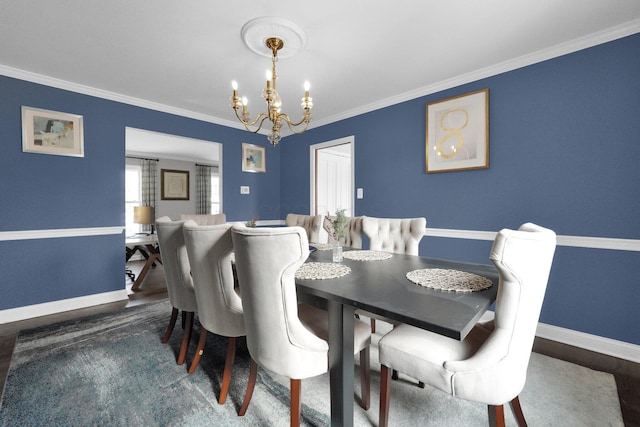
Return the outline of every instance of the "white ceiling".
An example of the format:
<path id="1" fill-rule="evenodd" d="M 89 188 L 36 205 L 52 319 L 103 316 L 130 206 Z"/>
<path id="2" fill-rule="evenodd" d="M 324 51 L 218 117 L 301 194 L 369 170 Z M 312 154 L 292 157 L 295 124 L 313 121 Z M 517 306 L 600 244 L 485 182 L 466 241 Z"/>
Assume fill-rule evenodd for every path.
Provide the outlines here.
<path id="1" fill-rule="evenodd" d="M 231 80 L 238 80 L 241 95 L 248 96 L 250 112 L 254 115 L 264 110 L 260 96 L 270 59 L 247 49 L 241 38 L 242 25 L 256 17 L 275 16 L 297 23 L 306 33 L 307 44 L 298 54 L 278 61 L 279 91 L 283 100 L 283 111 L 298 120 L 304 80 L 310 80 L 313 100 L 312 126 L 322 125 L 614 39 L 640 32 L 640 0 L 448 0 L 406 0 L 399 2 L 365 0 L 308 2 L 299 0 L 259 1 L 164 0 L 144 1 L 30 0 L 26 1 L 0 0 L 0 74 L 15 77 L 239 128 L 229 102 Z"/>
<path id="2" fill-rule="evenodd" d="M 127 155 L 143 157 L 154 156 L 161 158 L 218 165 L 221 155 L 220 150 L 221 144 L 217 143 L 161 133 L 140 129 L 127 127 L 125 131 L 126 149 Z"/>

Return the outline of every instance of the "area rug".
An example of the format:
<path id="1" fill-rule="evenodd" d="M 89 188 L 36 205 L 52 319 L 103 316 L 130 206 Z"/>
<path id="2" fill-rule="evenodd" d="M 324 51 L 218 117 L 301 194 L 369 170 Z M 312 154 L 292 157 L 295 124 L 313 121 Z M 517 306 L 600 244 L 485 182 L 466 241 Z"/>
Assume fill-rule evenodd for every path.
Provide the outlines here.
<path id="1" fill-rule="evenodd" d="M 289 399 L 288 380 L 261 369 L 250 407 L 243 418 L 236 415 L 243 398 L 248 376 L 249 361 L 245 340 L 239 339 L 228 399 L 223 406 L 217 403 L 224 363 L 226 339 L 210 334 L 199 367 L 193 375 L 187 374 L 187 365 L 178 366 L 175 362 L 182 331 L 177 327 L 168 345 L 160 342 L 169 319 L 170 309 L 168 302 L 161 302 L 24 331 L 19 334 L 12 358 L 0 409 L 0 426 L 212 426 L 284 426 L 289 424 Z M 533 353 L 527 383 L 520 399 L 529 425 L 534 426 L 623 426 L 615 382 L 613 376 Z M 412 379 L 402 377 L 392 384 L 390 420 L 391 426 L 487 426 L 487 406 L 452 398 L 437 390 L 418 388 Z M 328 374 L 302 381 L 302 424 L 306 426 L 329 426 L 330 422 Z M 377 342 L 386 328 L 382 321 L 380 327 L 373 340 L 371 355 L 372 405 L 368 412 L 355 405 L 354 424 L 358 426 L 378 425 L 379 364 L 377 358 Z M 358 369 L 354 366 L 356 396 L 360 396 Z M 189 363 L 194 355 L 197 329 L 187 358 Z M 510 411 L 506 409 L 507 425 L 517 425 Z"/>

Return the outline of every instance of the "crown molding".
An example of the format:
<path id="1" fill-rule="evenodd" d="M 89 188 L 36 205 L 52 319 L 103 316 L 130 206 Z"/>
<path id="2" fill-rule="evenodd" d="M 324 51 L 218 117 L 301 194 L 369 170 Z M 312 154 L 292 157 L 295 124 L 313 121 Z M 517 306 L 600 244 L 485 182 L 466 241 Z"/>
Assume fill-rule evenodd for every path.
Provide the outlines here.
<path id="1" fill-rule="evenodd" d="M 454 77 L 414 90 L 410 91 L 318 120 L 314 120 L 309 124 L 309 129 L 315 128 L 397 104 L 458 86 L 544 61 L 635 34 L 640 32 L 640 19 L 635 19 L 624 24 L 564 43 L 488 67 Z M 71 82 L 11 67 L 0 64 L 0 74 L 14 78 L 92 96 L 189 118 L 237 129 L 244 130 L 244 126 L 238 122 L 220 118 L 175 107 Z M 265 130 L 258 133 L 267 135 Z"/>
<path id="2" fill-rule="evenodd" d="M 7 66 L 0 64 L 0 75 L 4 75 L 13 78 L 82 94 L 149 109 L 220 125 L 244 130 L 244 127 L 239 123 L 233 121 L 195 112 L 126 95 L 72 82 Z"/>
<path id="3" fill-rule="evenodd" d="M 315 128 L 411 100 L 493 76 L 565 55 L 635 34 L 640 32 L 640 18 L 624 24 L 561 44 L 525 55 L 468 73 L 457 76 L 426 86 L 372 103 L 338 114 L 319 120 L 314 120 L 308 128 Z"/>

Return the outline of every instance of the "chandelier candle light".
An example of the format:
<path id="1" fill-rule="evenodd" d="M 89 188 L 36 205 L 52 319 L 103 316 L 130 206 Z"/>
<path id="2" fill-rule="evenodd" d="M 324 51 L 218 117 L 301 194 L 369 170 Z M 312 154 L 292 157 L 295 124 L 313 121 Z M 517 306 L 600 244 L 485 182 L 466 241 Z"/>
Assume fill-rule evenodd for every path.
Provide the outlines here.
<path id="1" fill-rule="evenodd" d="M 232 82 L 233 93 L 230 100 L 230 104 L 238 118 L 249 132 L 256 133 L 260 131 L 267 118 L 272 122 L 272 128 L 267 137 L 271 144 L 275 147 L 281 139 L 280 132 L 283 120 L 292 132 L 298 134 L 303 133 L 307 128 L 311 119 L 311 109 L 313 105 L 312 99 L 309 95 L 310 86 L 308 81 L 304 83 L 304 96 L 301 100 L 301 106 L 303 110 L 303 116 L 301 120 L 293 123 L 286 113 L 281 112 L 282 102 L 279 94 L 277 90 L 277 81 L 276 64 L 278 60 L 278 51 L 283 48 L 284 44 L 283 40 L 277 37 L 271 37 L 266 39 L 265 46 L 272 51 L 272 69 L 266 71 L 266 86 L 263 90 L 262 95 L 267 103 L 267 112 L 262 112 L 252 121 L 249 113 L 247 107 L 248 102 L 246 97 L 239 98 L 238 93 L 238 86 L 236 81 Z"/>

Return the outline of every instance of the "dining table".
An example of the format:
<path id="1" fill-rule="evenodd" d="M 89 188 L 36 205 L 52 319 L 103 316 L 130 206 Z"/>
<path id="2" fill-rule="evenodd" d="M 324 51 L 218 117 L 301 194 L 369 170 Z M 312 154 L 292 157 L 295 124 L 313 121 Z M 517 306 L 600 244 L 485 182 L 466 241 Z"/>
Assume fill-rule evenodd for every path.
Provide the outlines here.
<path id="1" fill-rule="evenodd" d="M 138 251 L 143 255 L 146 261 L 137 278 L 131 277 L 133 282 L 131 290 L 135 292 L 138 291 L 141 285 L 151 268 L 156 266 L 157 263 L 162 263 L 160 251 L 156 234 L 140 234 L 132 236 L 127 236 L 125 240 L 126 262 Z"/>
<path id="2" fill-rule="evenodd" d="M 354 414 L 354 358 L 353 347 L 354 313 L 357 308 L 457 340 L 463 340 L 477 322 L 496 299 L 499 276 L 493 265 L 401 254 L 384 254 L 373 251 L 360 251 L 368 257 L 357 257 L 356 249 L 344 248 L 344 259 L 339 263 L 332 263 L 332 250 L 317 250 L 314 246 L 306 262 L 320 271 L 325 267 L 332 272 L 325 277 L 295 276 L 299 300 L 319 306 L 328 310 L 329 322 L 329 371 L 332 426 L 352 426 Z M 486 289 L 475 291 L 452 291 L 419 285 L 407 278 L 407 273 L 429 270 L 440 273 L 439 277 L 446 281 L 448 271 L 454 275 L 461 272 L 490 281 Z"/>

